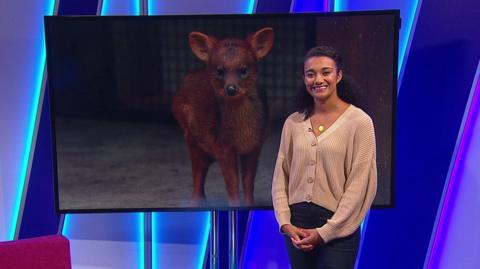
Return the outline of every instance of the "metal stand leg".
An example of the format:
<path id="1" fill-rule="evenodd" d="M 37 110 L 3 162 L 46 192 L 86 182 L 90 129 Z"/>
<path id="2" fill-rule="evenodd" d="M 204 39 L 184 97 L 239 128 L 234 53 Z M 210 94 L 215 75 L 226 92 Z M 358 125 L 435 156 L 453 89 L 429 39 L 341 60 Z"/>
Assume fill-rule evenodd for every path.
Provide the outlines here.
<path id="1" fill-rule="evenodd" d="M 144 268 L 147 269 L 151 269 L 152 267 L 152 236 L 152 225 L 151 227 L 152 219 L 152 214 L 153 213 L 150 212 L 146 213 L 140 213 L 144 219 L 143 224 L 144 222 Z"/>
<path id="2" fill-rule="evenodd" d="M 219 267 L 219 263 L 218 242 L 218 238 L 219 230 L 218 226 L 219 218 L 219 212 L 215 210 L 216 211 L 211 211 L 211 219 L 210 240 L 210 269 L 218 269 Z"/>
<path id="3" fill-rule="evenodd" d="M 231 210 L 233 211 L 229 211 L 229 269 L 237 269 L 238 267 L 238 249 L 237 247 L 238 233 L 237 229 L 238 225 L 238 211 L 236 210 Z"/>

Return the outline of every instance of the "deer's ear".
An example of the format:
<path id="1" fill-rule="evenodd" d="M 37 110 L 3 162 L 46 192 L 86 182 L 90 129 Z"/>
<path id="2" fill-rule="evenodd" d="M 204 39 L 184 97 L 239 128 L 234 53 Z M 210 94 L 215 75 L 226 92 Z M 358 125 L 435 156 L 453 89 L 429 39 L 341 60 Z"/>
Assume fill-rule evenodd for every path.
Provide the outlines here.
<path id="1" fill-rule="evenodd" d="M 274 33 L 273 28 L 269 27 L 267 27 L 259 30 L 253 34 L 248 37 L 247 36 L 247 41 L 252 47 L 258 60 L 259 60 L 266 56 L 270 51 L 273 45 L 274 37 Z"/>
<path id="2" fill-rule="evenodd" d="M 203 61 L 207 62 L 209 60 L 212 48 L 216 40 L 215 38 L 211 37 L 199 32 L 191 32 L 189 35 L 189 43 L 191 48 L 193 52 L 197 57 Z"/>

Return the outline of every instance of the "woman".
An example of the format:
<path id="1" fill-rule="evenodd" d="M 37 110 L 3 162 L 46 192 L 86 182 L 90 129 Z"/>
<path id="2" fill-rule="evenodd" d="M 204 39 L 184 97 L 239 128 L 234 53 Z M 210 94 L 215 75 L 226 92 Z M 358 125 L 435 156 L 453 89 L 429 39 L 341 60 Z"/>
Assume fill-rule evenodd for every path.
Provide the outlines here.
<path id="1" fill-rule="evenodd" d="M 272 197 L 275 213 L 281 232 L 285 234 L 288 253 L 292 268 L 330 268 L 341 269 L 354 267 L 360 238 L 359 227 L 375 196 L 377 183 L 375 138 L 372 120 L 365 112 L 341 99 L 337 93 L 337 85 L 343 78 L 342 59 L 334 47 L 320 46 L 311 49 L 304 58 L 303 78 L 308 98 L 304 98 L 298 111 L 288 117 L 284 125 L 272 183 Z"/>

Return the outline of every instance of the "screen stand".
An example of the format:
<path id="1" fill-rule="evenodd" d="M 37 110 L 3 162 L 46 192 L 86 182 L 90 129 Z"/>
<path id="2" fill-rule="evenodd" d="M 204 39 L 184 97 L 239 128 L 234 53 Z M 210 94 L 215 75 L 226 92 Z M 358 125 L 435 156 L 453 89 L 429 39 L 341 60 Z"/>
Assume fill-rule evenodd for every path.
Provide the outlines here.
<path id="1" fill-rule="evenodd" d="M 144 268 L 147 269 L 151 269 L 152 267 L 152 255 L 155 255 L 155 253 L 152 253 L 152 246 L 153 242 L 152 233 L 152 213 L 150 212 L 147 212 L 143 213 L 138 213 L 142 215 L 144 227 L 143 226 L 144 232 Z"/>
<path id="2" fill-rule="evenodd" d="M 210 269 L 218 269 L 219 267 L 218 243 L 218 237 L 219 231 L 218 227 L 219 217 L 219 211 L 215 210 L 211 212 L 211 219 L 210 240 Z"/>
<path id="3" fill-rule="evenodd" d="M 229 269 L 237 269 L 238 267 L 238 250 L 237 246 L 238 236 L 238 211 L 236 210 L 232 210 L 228 212 L 229 214 Z"/>
<path id="4" fill-rule="evenodd" d="M 237 246 L 238 236 L 238 210 L 232 210 L 228 211 L 229 229 L 229 269 L 238 269 L 238 250 Z M 219 267 L 218 237 L 219 233 L 219 210 L 215 210 L 211 212 L 211 218 L 210 241 L 210 269 L 218 269 Z"/>

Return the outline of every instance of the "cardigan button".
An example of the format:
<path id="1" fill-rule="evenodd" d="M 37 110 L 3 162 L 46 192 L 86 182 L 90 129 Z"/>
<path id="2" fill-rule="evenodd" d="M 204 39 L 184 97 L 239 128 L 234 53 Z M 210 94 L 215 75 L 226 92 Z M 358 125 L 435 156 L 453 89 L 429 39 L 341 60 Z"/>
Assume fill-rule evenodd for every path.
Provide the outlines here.
<path id="1" fill-rule="evenodd" d="M 307 180 L 308 183 L 313 183 L 313 178 L 311 177 L 310 176 Z"/>
<path id="2" fill-rule="evenodd" d="M 315 165 L 315 160 L 310 160 L 309 163 L 309 165 Z"/>
<path id="3" fill-rule="evenodd" d="M 311 202 L 312 198 L 313 197 L 309 194 L 307 195 L 306 196 L 306 200 L 309 202 Z"/>

